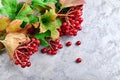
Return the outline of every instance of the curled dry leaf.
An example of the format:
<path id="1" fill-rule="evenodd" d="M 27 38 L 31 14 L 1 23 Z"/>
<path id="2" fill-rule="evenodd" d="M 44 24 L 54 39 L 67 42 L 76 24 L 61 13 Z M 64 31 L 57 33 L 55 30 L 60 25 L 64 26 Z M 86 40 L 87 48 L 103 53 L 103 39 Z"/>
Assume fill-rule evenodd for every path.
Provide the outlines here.
<path id="1" fill-rule="evenodd" d="M 17 32 L 25 34 L 29 31 L 27 30 L 33 26 L 30 24 L 26 24 L 24 28 L 21 29 Z"/>
<path id="2" fill-rule="evenodd" d="M 19 19 L 13 21 L 7 26 L 6 31 L 8 33 L 17 32 L 26 34 L 27 33 L 27 29 L 31 28 L 33 26 L 30 24 L 26 24 L 24 28 L 19 27 L 22 25 L 23 21 L 21 20 L 17 20 Z"/>
<path id="3" fill-rule="evenodd" d="M 21 20 L 15 20 L 11 22 L 6 29 L 7 34 L 8 33 L 21 31 L 19 30 L 23 29 L 19 26 L 21 25 L 23 21 Z"/>
<path id="4" fill-rule="evenodd" d="M 62 7 L 69 7 L 73 6 L 82 5 L 85 3 L 85 0 L 60 0 L 60 2 L 62 5 Z"/>
<path id="5" fill-rule="evenodd" d="M 1 52 L 4 48 L 4 45 L 0 42 L 0 50 Z"/>
<path id="6" fill-rule="evenodd" d="M 1 17 L 0 20 L 0 31 L 4 31 L 10 22 L 10 19 L 6 17 Z"/>
<path id="7" fill-rule="evenodd" d="M 35 22 L 34 24 L 31 24 L 35 27 L 33 28 L 38 28 L 39 26 L 39 22 Z"/>
<path id="8" fill-rule="evenodd" d="M 23 42 L 29 40 L 29 38 L 24 35 L 26 34 L 18 33 L 10 33 L 6 35 L 5 40 L 1 40 L 0 43 L 1 41 L 4 45 L 10 58 L 11 61 L 13 58 L 14 52 L 15 50 L 18 46 L 20 42 Z"/>

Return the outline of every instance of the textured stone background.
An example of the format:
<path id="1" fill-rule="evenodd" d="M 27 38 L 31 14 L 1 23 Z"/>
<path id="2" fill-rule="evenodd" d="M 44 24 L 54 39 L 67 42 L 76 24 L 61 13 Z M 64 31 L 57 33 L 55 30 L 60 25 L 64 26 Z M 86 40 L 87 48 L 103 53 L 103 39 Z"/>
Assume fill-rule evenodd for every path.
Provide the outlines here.
<path id="1" fill-rule="evenodd" d="M 8 56 L 9 55 L 5 54 L 0 55 L 0 80 L 120 80 L 120 0 L 86 0 L 86 3 L 84 7 L 84 16 L 83 14 L 84 20 L 82 33 L 81 31 L 78 36 L 73 38 L 67 37 L 62 38 L 62 43 L 66 43 L 64 42 L 71 40 L 74 44 L 77 40 L 81 40 L 83 44 L 79 47 L 74 46 L 74 45 L 68 48 L 64 47 L 64 49 L 60 50 L 58 55 L 54 56 L 50 56 L 45 54 L 40 54 L 40 52 L 38 52 L 38 54 L 33 55 L 31 59 L 32 65 L 30 68 L 21 69 L 20 67 L 14 65 L 10 62 L 9 61 Z M 77 57 L 81 57 L 83 60 L 83 62 L 77 65 L 74 61 Z M 7 52 L 2 52 L 5 53 Z"/>

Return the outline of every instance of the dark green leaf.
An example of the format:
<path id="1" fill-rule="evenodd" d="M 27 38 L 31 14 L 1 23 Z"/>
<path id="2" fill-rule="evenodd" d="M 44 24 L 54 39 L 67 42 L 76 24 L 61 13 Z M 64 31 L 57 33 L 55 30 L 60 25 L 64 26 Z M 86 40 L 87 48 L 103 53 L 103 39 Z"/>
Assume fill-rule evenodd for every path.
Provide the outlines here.
<path id="1" fill-rule="evenodd" d="M 21 25 L 19 26 L 22 28 L 24 28 L 26 25 L 28 23 L 23 21 Z"/>
<path id="2" fill-rule="evenodd" d="M 19 19 L 29 23 L 29 19 L 28 16 L 33 13 L 33 11 L 30 6 L 26 3 L 24 3 L 24 4 L 16 16 L 16 19 Z"/>

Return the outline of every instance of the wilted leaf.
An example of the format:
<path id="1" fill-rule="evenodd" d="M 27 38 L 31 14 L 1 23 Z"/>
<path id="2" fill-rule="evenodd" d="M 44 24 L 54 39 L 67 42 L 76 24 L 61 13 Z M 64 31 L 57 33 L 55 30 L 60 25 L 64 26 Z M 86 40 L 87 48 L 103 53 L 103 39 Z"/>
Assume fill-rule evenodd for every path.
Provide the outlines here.
<path id="1" fill-rule="evenodd" d="M 5 48 L 3 44 L 3 43 L 0 42 L 0 52 Z"/>
<path id="2" fill-rule="evenodd" d="M 4 45 L 11 60 L 13 59 L 13 55 L 15 50 L 19 44 L 19 42 L 23 42 L 29 39 L 29 38 L 24 35 L 26 34 L 18 33 L 10 33 L 6 35 L 5 40 L 1 40 L 0 43 L 1 41 Z"/>
<path id="3" fill-rule="evenodd" d="M 21 29 L 17 32 L 27 34 L 29 28 L 33 27 L 32 26 L 31 24 L 26 24 L 24 28 Z"/>
<path id="4" fill-rule="evenodd" d="M 82 5 L 85 3 L 85 0 L 60 0 L 60 4 L 61 2 L 63 9 L 65 7 L 69 7 L 73 6 Z"/>
<path id="5" fill-rule="evenodd" d="M 36 22 L 32 24 L 34 27 L 34 28 L 38 28 L 39 26 L 39 22 Z"/>
<path id="6" fill-rule="evenodd" d="M 0 20 L 0 31 L 4 31 L 10 22 L 10 19 L 6 17 L 1 17 Z"/>
<path id="7" fill-rule="evenodd" d="M 55 40 L 59 38 L 59 34 L 58 30 L 54 29 L 56 30 L 51 31 L 51 37 L 54 41 Z"/>
<path id="8" fill-rule="evenodd" d="M 6 29 L 7 34 L 8 33 L 21 31 L 19 30 L 23 29 L 19 26 L 21 25 L 23 21 L 21 20 L 15 20 L 11 22 Z"/>

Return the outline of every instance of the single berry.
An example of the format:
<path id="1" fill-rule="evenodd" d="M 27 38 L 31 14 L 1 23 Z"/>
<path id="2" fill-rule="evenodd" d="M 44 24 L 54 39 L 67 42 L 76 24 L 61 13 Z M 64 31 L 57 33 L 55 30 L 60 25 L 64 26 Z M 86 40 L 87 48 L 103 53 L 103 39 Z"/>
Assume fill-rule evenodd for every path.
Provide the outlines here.
<path id="1" fill-rule="evenodd" d="M 77 41 L 76 44 L 76 45 L 80 45 L 81 43 L 81 41 Z"/>
<path id="2" fill-rule="evenodd" d="M 16 59 L 15 64 L 18 65 L 19 63 L 18 59 L 17 61 Z"/>
<path id="3" fill-rule="evenodd" d="M 28 61 L 26 64 L 27 67 L 30 67 L 31 65 L 30 61 L 29 63 Z"/>
<path id="4" fill-rule="evenodd" d="M 51 54 L 52 52 L 52 50 L 48 50 L 47 53 L 47 54 Z"/>
<path id="5" fill-rule="evenodd" d="M 59 49 L 62 49 L 63 47 L 62 43 L 61 45 L 60 43 L 58 46 Z"/>
<path id="6" fill-rule="evenodd" d="M 58 47 L 57 46 L 53 46 L 53 48 L 56 52 L 58 49 Z"/>
<path id="7" fill-rule="evenodd" d="M 36 40 L 36 44 L 39 45 L 40 43 L 40 41 L 38 40 Z"/>
<path id="8" fill-rule="evenodd" d="M 48 51 L 46 50 L 48 49 L 45 48 L 41 49 L 42 54 L 43 53 L 46 53 Z"/>
<path id="9" fill-rule="evenodd" d="M 24 68 L 27 66 L 23 63 L 21 63 L 21 67 Z"/>
<path id="10" fill-rule="evenodd" d="M 33 43 L 34 42 L 37 40 L 34 38 L 31 39 Z"/>
<path id="11" fill-rule="evenodd" d="M 76 61 L 76 63 L 79 63 L 83 60 L 81 58 L 77 58 Z"/>
<path id="12" fill-rule="evenodd" d="M 54 55 L 58 54 L 56 53 L 58 52 L 53 50 L 51 54 Z"/>
<path id="13" fill-rule="evenodd" d="M 67 45 L 68 47 L 72 45 L 72 43 L 70 41 L 66 43 L 66 47 Z"/>

